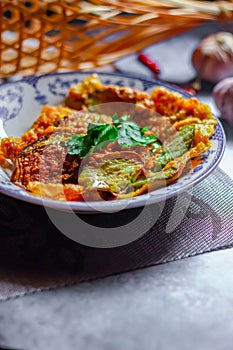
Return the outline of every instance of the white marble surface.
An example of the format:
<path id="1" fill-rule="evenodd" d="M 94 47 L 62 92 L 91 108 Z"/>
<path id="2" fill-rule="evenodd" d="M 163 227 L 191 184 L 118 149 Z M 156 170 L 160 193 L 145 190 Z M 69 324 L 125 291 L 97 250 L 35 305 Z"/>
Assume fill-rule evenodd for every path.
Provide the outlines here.
<path id="1" fill-rule="evenodd" d="M 0 305 L 0 343 L 19 349 L 30 350 L 145 350 L 232 350 L 233 334 L 233 320 L 232 315 L 233 293 L 232 264 L 233 258 L 233 249 L 196 256 L 183 260 L 152 267 L 70 287 L 63 288 L 47 292 L 32 294 L 25 297 L 7 301 Z"/>

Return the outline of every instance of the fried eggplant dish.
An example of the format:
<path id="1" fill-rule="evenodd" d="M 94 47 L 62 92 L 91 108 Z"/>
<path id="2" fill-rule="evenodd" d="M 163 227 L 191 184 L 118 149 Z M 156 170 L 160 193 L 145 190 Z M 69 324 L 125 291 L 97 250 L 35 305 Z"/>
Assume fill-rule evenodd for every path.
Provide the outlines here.
<path id="1" fill-rule="evenodd" d="M 158 87 L 150 94 L 138 91 L 128 87 L 122 87 L 111 85 L 102 85 L 97 74 L 93 74 L 79 83 L 71 87 L 63 104 L 58 106 L 43 106 L 39 117 L 30 128 L 20 138 L 8 137 L 1 140 L 0 147 L 0 165 L 12 170 L 11 181 L 16 185 L 21 187 L 35 195 L 41 195 L 49 199 L 72 201 L 87 201 L 123 199 L 140 195 L 175 182 L 181 176 L 190 171 L 201 162 L 201 155 L 211 147 L 210 137 L 216 132 L 217 120 L 212 114 L 208 106 L 200 103 L 195 97 L 185 99 L 181 94 L 169 90 L 163 87 Z"/>

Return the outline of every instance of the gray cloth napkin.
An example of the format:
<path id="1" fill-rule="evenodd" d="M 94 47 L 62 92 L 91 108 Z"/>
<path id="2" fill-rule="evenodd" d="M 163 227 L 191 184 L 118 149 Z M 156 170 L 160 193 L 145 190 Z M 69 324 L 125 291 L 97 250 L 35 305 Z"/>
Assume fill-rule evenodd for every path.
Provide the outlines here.
<path id="1" fill-rule="evenodd" d="M 215 250 L 233 246 L 233 217 L 232 213 L 233 195 L 233 182 L 221 169 L 216 169 L 211 175 L 193 188 L 191 201 L 183 219 L 174 229 L 167 230 L 166 228 L 176 204 L 176 197 L 172 198 L 167 201 L 159 218 L 155 224 L 147 233 L 137 240 L 131 243 L 120 247 L 108 249 L 100 249 L 83 246 L 71 240 L 58 231 L 49 219 L 43 207 L 37 206 L 19 201 L 2 195 L 0 197 L 0 221 L 1 225 L 0 242 L 0 301 L 32 292 L 64 286 L 156 264 L 163 263 Z M 92 224 L 107 227 L 121 224 L 134 218 L 141 209 L 134 209 L 113 214 L 87 215 L 81 215 L 81 219 Z M 177 212 L 182 211 L 182 200 Z M 182 194 L 185 200 L 186 193 Z"/>

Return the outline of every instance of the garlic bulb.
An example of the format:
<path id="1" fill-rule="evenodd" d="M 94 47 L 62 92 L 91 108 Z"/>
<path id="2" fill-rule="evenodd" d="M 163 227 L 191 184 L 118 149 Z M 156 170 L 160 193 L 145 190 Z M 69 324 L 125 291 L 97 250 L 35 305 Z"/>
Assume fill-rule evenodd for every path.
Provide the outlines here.
<path id="1" fill-rule="evenodd" d="M 192 58 L 192 62 L 194 67 L 197 71 L 199 77 L 211 82 L 215 83 L 225 78 L 233 75 L 233 34 L 226 32 L 220 32 L 218 33 L 209 35 L 203 39 L 193 52 Z"/>
<path id="2" fill-rule="evenodd" d="M 227 78 L 218 83 L 214 88 L 213 93 L 215 101 L 216 104 L 221 113 L 221 116 L 225 119 L 230 123 L 233 124 L 233 77 L 229 78 Z"/>

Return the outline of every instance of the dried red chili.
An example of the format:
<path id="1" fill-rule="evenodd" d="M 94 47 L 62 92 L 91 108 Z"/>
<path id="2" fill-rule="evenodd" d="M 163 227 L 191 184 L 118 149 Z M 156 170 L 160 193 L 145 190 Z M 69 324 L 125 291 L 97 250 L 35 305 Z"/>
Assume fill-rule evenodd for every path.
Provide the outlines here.
<path id="1" fill-rule="evenodd" d="M 146 66 L 157 75 L 159 75 L 161 70 L 160 69 L 159 65 L 152 59 L 147 55 L 142 53 L 141 52 L 138 56 L 138 59 Z"/>
<path id="2" fill-rule="evenodd" d="M 148 55 L 141 53 L 138 56 L 138 58 L 140 61 L 141 62 L 153 72 L 157 75 L 156 76 L 157 78 L 161 71 L 160 67 L 157 62 L 156 62 L 151 58 Z M 172 84 L 175 86 L 187 92 L 192 95 L 196 95 L 197 91 L 195 88 L 191 87 L 183 88 L 175 84 Z"/>

